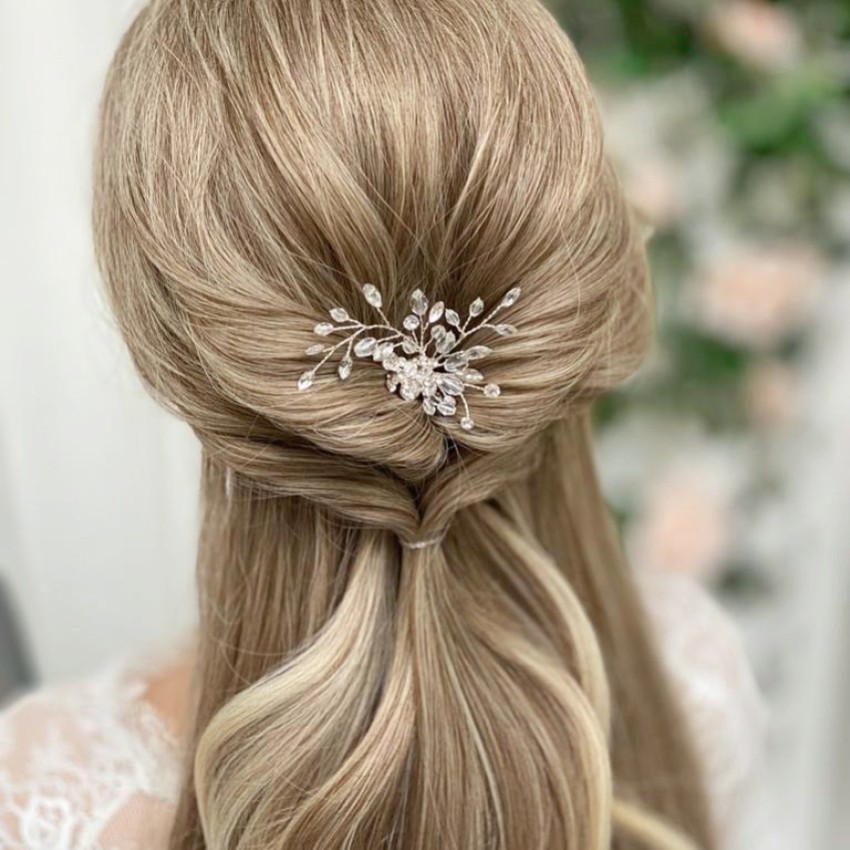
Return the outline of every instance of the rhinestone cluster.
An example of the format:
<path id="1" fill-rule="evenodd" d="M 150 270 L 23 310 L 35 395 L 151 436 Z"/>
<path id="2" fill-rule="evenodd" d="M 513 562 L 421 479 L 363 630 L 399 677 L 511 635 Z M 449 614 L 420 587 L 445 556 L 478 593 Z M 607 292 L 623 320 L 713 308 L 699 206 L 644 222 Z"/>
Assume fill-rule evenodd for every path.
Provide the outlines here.
<path id="1" fill-rule="evenodd" d="M 355 358 L 368 358 L 380 363 L 386 372 L 386 387 L 406 401 L 421 399 L 421 406 L 428 415 L 456 416 L 459 402 L 462 407 L 461 427 L 470 431 L 474 426 L 465 395 L 467 390 L 477 390 L 491 398 L 500 396 L 499 384 L 485 382 L 483 374 L 471 364 L 489 354 L 491 349 L 485 345 L 461 346 L 473 333 L 487 328 L 502 336 L 517 332 L 513 325 L 493 321 L 499 311 L 516 303 L 520 294 L 520 287 L 513 287 L 490 312 L 484 315 L 485 303 L 478 297 L 470 305 L 465 320 L 441 301 L 431 304 L 419 288 L 411 295 L 411 312 L 403 320 L 401 330 L 392 326 L 384 313 L 381 292 L 372 284 L 365 284 L 362 289 L 365 299 L 380 317 L 380 322 L 369 324 L 354 319 L 340 306 L 330 310 L 331 322 L 320 322 L 313 330 L 320 337 L 342 332 L 347 336 L 336 344 L 314 344 L 306 350 L 306 355 L 323 355 L 318 363 L 299 377 L 298 390 L 305 390 L 313 385 L 317 371 L 341 348 L 346 348 L 337 368 L 338 377 L 344 381 L 350 376 Z"/>

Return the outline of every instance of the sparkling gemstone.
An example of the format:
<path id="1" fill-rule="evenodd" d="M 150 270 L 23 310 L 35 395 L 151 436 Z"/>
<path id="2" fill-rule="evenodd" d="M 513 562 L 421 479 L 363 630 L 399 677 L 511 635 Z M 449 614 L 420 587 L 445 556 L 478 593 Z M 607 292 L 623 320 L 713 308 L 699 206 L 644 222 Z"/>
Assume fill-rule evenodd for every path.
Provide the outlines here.
<path id="1" fill-rule="evenodd" d="M 353 362 L 349 356 L 345 356 L 340 362 L 338 369 L 338 375 L 341 380 L 345 380 L 350 376 L 352 368 Z"/>
<path id="2" fill-rule="evenodd" d="M 416 289 L 412 295 L 411 301 L 413 312 L 418 316 L 423 316 L 428 310 L 428 301 L 421 289 Z"/>
<path id="3" fill-rule="evenodd" d="M 349 315 L 345 309 L 340 307 L 335 307 L 330 311 L 330 315 L 332 319 L 337 322 L 344 322 L 350 319 Z"/>
<path id="4" fill-rule="evenodd" d="M 373 337 L 366 337 L 359 340 L 354 346 L 354 352 L 356 356 L 363 357 L 370 355 L 376 344 L 376 339 Z"/>
<path id="5" fill-rule="evenodd" d="M 460 421 L 461 426 L 464 430 L 471 431 L 474 427 L 474 421 L 468 416 L 464 416 Z"/>
<path id="6" fill-rule="evenodd" d="M 322 336 L 326 336 L 334 331 L 335 327 L 332 323 L 327 322 L 323 322 L 317 324 L 314 328 L 314 332 L 318 335 Z"/>
<path id="7" fill-rule="evenodd" d="M 447 416 L 455 415 L 457 409 L 456 402 L 454 398 L 450 396 L 447 396 L 440 399 L 437 404 L 437 409 L 440 414 Z"/>
<path id="8" fill-rule="evenodd" d="M 510 307 L 518 300 L 521 290 L 519 286 L 513 288 L 505 295 L 500 303 L 500 307 Z"/>
<path id="9" fill-rule="evenodd" d="M 460 324 L 460 319 L 459 315 L 456 311 L 448 308 L 445 312 L 445 318 L 447 323 L 453 326 L 458 327 Z"/>
<path id="10" fill-rule="evenodd" d="M 516 329 L 514 325 L 504 323 L 494 326 L 497 333 L 503 336 L 511 335 L 516 333 Z"/>
<path id="11" fill-rule="evenodd" d="M 420 321 L 419 317 L 414 314 L 409 314 L 403 321 L 403 327 L 407 330 L 412 331 L 419 327 Z"/>
<path id="12" fill-rule="evenodd" d="M 459 351 L 447 356 L 443 363 L 445 369 L 450 372 L 454 372 L 464 368 L 468 365 L 469 358 L 465 352 Z"/>
<path id="13" fill-rule="evenodd" d="M 450 395 L 459 395 L 463 393 L 463 383 L 461 379 L 454 375 L 446 374 L 440 374 L 437 379 L 440 388 L 446 393 Z"/>
<path id="14" fill-rule="evenodd" d="M 479 297 L 474 300 L 470 305 L 469 310 L 469 316 L 475 317 L 479 315 L 483 312 L 484 306 L 484 301 Z"/>
<path id="15" fill-rule="evenodd" d="M 485 396 L 492 398 L 498 397 L 501 393 L 501 390 L 498 384 L 492 383 L 488 383 L 484 388 L 483 392 Z"/>
<path id="16" fill-rule="evenodd" d="M 372 283 L 368 283 L 363 286 L 363 293 L 368 303 L 375 307 L 380 309 L 382 306 L 382 297 L 378 289 Z"/>
<path id="17" fill-rule="evenodd" d="M 394 356 L 390 359 L 384 361 L 384 369 L 390 369 L 398 375 L 401 398 L 412 400 L 420 396 L 426 398 L 434 395 L 438 389 L 438 380 L 439 376 L 434 370 L 438 362 L 422 353 L 413 359 Z"/>
<path id="18" fill-rule="evenodd" d="M 436 345 L 437 352 L 441 354 L 447 354 L 453 348 L 456 343 L 456 337 L 453 331 L 449 331 L 441 336 Z"/>
<path id="19" fill-rule="evenodd" d="M 484 377 L 482 373 L 478 370 L 474 369 L 467 369 L 462 375 L 462 379 L 466 382 L 477 382 L 482 381 Z"/>
<path id="20" fill-rule="evenodd" d="M 303 373 L 300 377 L 297 383 L 298 390 L 305 390 L 312 386 L 316 374 L 311 370 Z"/>
<path id="21" fill-rule="evenodd" d="M 419 345 L 416 340 L 410 337 L 408 337 L 403 340 L 402 345 L 402 350 L 407 354 L 415 354 L 419 349 Z"/>
<path id="22" fill-rule="evenodd" d="M 443 314 L 445 306 L 443 301 L 437 301 L 431 308 L 428 319 L 430 324 L 439 321 Z"/>
<path id="23" fill-rule="evenodd" d="M 423 399 L 422 406 L 427 415 L 434 415 L 437 411 L 437 406 L 435 401 L 433 397 L 427 397 Z"/>
<path id="24" fill-rule="evenodd" d="M 431 336 L 438 340 L 446 335 L 446 328 L 442 325 L 433 325 L 431 328 Z"/>
<path id="25" fill-rule="evenodd" d="M 315 344 L 308 347 L 305 352 L 308 355 L 315 355 L 321 353 L 325 350 L 325 346 L 322 344 Z"/>
<path id="26" fill-rule="evenodd" d="M 470 360 L 479 359 L 490 353 L 492 349 L 483 345 L 479 345 L 469 348 L 465 352 Z"/>
<path id="27" fill-rule="evenodd" d="M 372 359 L 380 362 L 386 357 L 392 354 L 393 348 L 391 343 L 384 343 L 378 342 L 375 348 L 372 352 Z"/>

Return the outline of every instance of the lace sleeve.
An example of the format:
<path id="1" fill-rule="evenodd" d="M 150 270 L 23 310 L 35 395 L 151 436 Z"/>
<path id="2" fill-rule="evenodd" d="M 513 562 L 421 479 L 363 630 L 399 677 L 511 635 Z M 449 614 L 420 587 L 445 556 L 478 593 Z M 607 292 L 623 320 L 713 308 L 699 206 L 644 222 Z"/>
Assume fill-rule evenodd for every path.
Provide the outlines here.
<path id="1" fill-rule="evenodd" d="M 138 699 L 134 683 L 116 675 L 107 675 L 64 689 L 45 690 L 26 696 L 0 714 L 0 846 L 5 850 L 153 850 L 165 847 L 176 786 L 176 761 L 164 730 L 156 725 L 156 717 L 138 711 L 144 701 Z"/>
<path id="2" fill-rule="evenodd" d="M 698 752 L 705 767 L 711 805 L 722 848 L 731 850 L 740 846 L 759 791 L 758 782 L 765 739 L 766 713 L 738 633 L 733 623 L 702 587 L 684 576 L 647 572 L 639 577 L 646 606 L 657 635 L 662 657 L 693 733 Z"/>

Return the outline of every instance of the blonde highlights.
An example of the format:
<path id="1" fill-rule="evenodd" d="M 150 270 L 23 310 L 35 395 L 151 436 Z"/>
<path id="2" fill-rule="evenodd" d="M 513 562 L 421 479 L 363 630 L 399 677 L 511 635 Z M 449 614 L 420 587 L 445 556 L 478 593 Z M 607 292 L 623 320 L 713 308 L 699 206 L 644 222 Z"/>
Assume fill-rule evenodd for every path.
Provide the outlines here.
<path id="1" fill-rule="evenodd" d="M 527 0 L 160 0 L 143 9 L 122 42 L 107 80 L 97 161 L 95 224 L 99 257 L 110 299 L 138 370 L 154 395 L 188 421 L 203 444 L 203 520 L 198 559 L 201 616 L 194 713 L 185 784 L 171 838 L 171 850 L 443 850 L 621 850 L 713 847 L 698 766 L 655 652 L 595 479 L 588 417 L 589 402 L 637 368 L 651 333 L 643 244 L 604 153 L 594 100 L 572 45 L 541 7 Z M 515 283 L 524 291 L 511 319 L 523 332 L 501 340 L 487 359 L 487 372 L 504 390 L 496 405 L 471 399 L 476 426 L 470 433 L 385 391 L 379 368 L 361 368 L 344 384 L 328 378 L 307 394 L 296 390 L 314 325 L 336 304 L 355 312 L 366 280 L 381 286 L 387 314 L 398 324 L 414 288 L 451 303 L 495 302 Z M 402 544 L 434 537 L 441 544 L 416 549 Z"/>

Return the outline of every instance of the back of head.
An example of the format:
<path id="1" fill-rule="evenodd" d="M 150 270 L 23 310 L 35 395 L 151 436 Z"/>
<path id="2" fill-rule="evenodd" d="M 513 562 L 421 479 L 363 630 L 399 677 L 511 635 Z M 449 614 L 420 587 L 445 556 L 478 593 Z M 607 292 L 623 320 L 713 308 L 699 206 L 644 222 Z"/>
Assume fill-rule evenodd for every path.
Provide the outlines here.
<path id="1" fill-rule="evenodd" d="M 589 402 L 635 369 L 649 340 L 649 303 L 643 246 L 605 157 L 593 97 L 572 46 L 541 6 L 526 0 L 156 0 L 139 14 L 118 50 L 106 87 L 96 177 L 95 234 L 108 293 L 139 372 L 153 394 L 190 423 L 204 448 L 204 517 L 198 561 L 201 608 L 196 702 L 186 781 L 171 841 L 176 848 L 468 850 L 581 850 L 706 847 L 712 844 L 696 764 L 650 640 L 596 484 L 587 422 Z M 468 399 L 474 429 L 387 391 L 380 363 L 366 361 L 340 382 L 329 367 L 307 392 L 298 389 L 316 324 L 335 306 L 363 319 L 365 282 L 377 284 L 388 320 L 400 327 L 415 289 L 460 310 L 478 298 L 493 306 L 517 285 L 523 296 L 504 313 L 519 332 L 502 338 L 485 329 L 487 378 L 502 387 L 498 399 L 476 393 Z"/>

